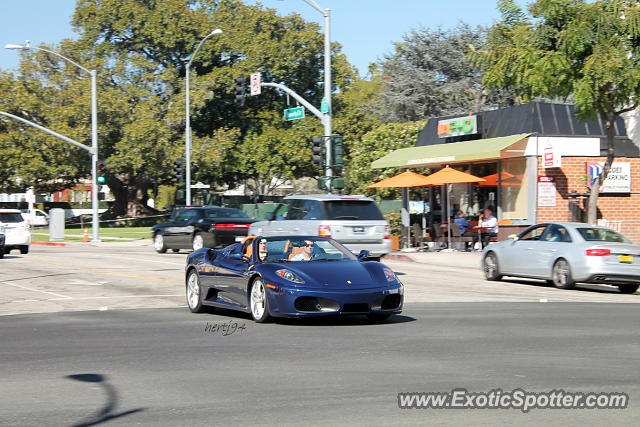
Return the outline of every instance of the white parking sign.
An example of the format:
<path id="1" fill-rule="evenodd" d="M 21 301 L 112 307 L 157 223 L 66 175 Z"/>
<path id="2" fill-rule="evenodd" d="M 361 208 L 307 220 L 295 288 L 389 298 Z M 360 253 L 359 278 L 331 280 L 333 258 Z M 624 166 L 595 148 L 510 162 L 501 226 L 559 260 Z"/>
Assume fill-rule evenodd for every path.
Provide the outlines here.
<path id="1" fill-rule="evenodd" d="M 250 95 L 260 95 L 261 91 L 261 77 L 260 73 L 252 73 L 250 79 Z"/>

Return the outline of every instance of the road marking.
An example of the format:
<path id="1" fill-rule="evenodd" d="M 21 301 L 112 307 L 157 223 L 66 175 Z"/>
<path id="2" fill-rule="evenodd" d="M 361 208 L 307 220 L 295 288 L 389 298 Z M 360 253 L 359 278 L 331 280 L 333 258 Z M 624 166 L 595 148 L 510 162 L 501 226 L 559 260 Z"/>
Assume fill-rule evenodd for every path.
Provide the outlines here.
<path id="1" fill-rule="evenodd" d="M 157 277 L 136 275 L 124 273 L 115 272 L 99 269 L 87 267 L 49 261 L 38 258 L 30 258 L 30 259 L 41 263 L 75 269 L 82 270 L 104 274 L 127 278 L 136 279 L 147 281 L 173 284 L 177 284 L 175 280 L 162 279 Z"/>
<path id="2" fill-rule="evenodd" d="M 84 297 L 78 297 L 56 298 L 51 298 L 47 301 L 56 301 L 64 299 L 81 300 L 105 299 L 124 298 L 141 298 L 164 297 L 183 297 L 183 294 L 168 294 L 164 295 L 132 295 L 110 296 Z"/>
<path id="3" fill-rule="evenodd" d="M 73 281 L 69 282 L 70 285 L 74 285 L 93 286 L 102 286 L 106 283 L 109 283 L 105 281 L 97 282 L 92 282 L 80 279 L 74 279 Z"/>
<path id="4" fill-rule="evenodd" d="M 59 297 L 60 300 L 67 299 L 71 299 L 71 297 L 69 297 L 59 294 L 52 292 L 44 291 L 12 283 L 4 281 L 0 281 L 0 283 L 10 286 L 16 287 L 31 291 L 36 292 L 52 295 Z"/>

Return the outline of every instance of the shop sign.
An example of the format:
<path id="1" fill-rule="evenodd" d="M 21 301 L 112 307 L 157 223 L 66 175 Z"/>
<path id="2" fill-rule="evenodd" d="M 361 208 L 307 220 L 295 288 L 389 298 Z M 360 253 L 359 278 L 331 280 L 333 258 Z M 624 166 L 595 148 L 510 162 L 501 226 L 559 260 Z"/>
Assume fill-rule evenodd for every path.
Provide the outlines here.
<path id="1" fill-rule="evenodd" d="M 538 176 L 538 206 L 543 207 L 556 207 L 556 186 L 555 177 L 549 176 Z"/>
<path id="2" fill-rule="evenodd" d="M 608 175 L 599 191 L 601 193 L 630 193 L 631 189 L 631 170 L 629 162 L 613 162 Z M 589 186 L 591 188 L 595 180 L 600 174 L 602 172 L 604 164 L 603 162 L 588 162 L 586 163 Z"/>
<path id="3" fill-rule="evenodd" d="M 444 138 L 462 135 L 478 134 L 477 115 L 470 115 L 468 116 L 443 120 L 438 120 L 437 133 L 440 138 Z"/>
<path id="4" fill-rule="evenodd" d="M 543 168 L 561 167 L 561 156 L 558 150 L 551 146 L 544 147 L 543 156 Z"/>

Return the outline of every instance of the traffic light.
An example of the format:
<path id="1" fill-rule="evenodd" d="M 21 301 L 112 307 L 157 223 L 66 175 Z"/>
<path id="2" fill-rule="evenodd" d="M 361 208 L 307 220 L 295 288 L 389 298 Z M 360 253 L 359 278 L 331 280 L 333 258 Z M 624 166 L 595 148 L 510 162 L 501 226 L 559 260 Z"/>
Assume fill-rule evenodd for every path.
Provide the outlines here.
<path id="1" fill-rule="evenodd" d="M 344 167 L 343 160 L 343 137 L 340 135 L 333 135 L 332 138 L 332 166 L 340 168 Z"/>
<path id="2" fill-rule="evenodd" d="M 323 163 L 323 153 L 324 139 L 320 134 L 312 139 L 312 162 L 314 166 L 322 167 Z"/>
<path id="3" fill-rule="evenodd" d="M 236 78 L 235 93 L 235 102 L 241 106 L 244 106 L 245 101 L 246 87 L 246 78 L 244 75 Z"/>
<path id="4" fill-rule="evenodd" d="M 106 181 L 106 162 L 104 161 L 98 161 L 97 164 L 97 175 L 96 180 L 98 184 L 104 184 Z"/>
<path id="5" fill-rule="evenodd" d="M 177 183 L 183 183 L 184 181 L 184 166 L 183 159 L 179 158 L 174 161 L 174 169 L 175 179 Z"/>

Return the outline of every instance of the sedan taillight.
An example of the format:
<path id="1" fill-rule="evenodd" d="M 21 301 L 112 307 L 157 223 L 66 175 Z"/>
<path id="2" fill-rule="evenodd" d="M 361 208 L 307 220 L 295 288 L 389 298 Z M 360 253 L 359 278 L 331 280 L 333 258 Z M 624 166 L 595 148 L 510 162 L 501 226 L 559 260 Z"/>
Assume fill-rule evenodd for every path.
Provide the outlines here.
<path id="1" fill-rule="evenodd" d="M 329 237 L 331 237 L 331 230 L 330 226 L 326 225 L 319 225 L 318 230 L 318 236 Z"/>
<path id="2" fill-rule="evenodd" d="M 597 249 L 587 249 L 585 253 L 588 256 L 605 256 L 611 254 L 611 250 L 607 249 L 599 249 L 595 248 Z"/>
<path id="3" fill-rule="evenodd" d="M 213 225 L 214 230 L 215 229 L 223 229 L 238 228 L 242 229 L 251 227 L 250 226 L 250 224 L 241 224 L 226 223 L 222 224 L 217 224 Z"/>

